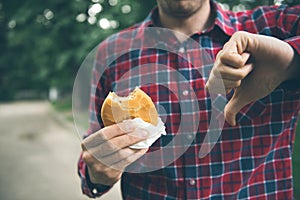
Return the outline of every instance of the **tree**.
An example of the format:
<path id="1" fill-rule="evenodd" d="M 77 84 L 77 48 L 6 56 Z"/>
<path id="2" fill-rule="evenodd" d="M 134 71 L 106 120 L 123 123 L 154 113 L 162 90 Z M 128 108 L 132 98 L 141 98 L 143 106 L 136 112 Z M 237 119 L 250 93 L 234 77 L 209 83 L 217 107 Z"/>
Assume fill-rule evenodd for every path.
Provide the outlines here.
<path id="1" fill-rule="evenodd" d="M 77 70 L 87 53 L 101 41 L 109 35 L 134 23 L 142 19 L 146 15 L 153 5 L 155 1 L 149 1 L 145 2 L 137 1 L 123 0 L 119 2 L 116 0 L 103 1 L 92 0 L 95 2 L 90 2 L 85 0 L 67 1 L 54 0 L 42 3 L 34 0 L 23 1 L 11 0 L 2 0 L 0 3 L 0 26 L 1 30 L 0 37 L 0 75 L 1 73 L 0 82 L 1 86 L 0 91 L 0 100 L 6 100 L 13 99 L 18 91 L 27 90 L 32 90 L 40 92 L 47 91 L 49 87 L 54 86 L 58 87 L 63 92 L 71 92 L 73 83 Z M 88 11 L 94 5 L 101 6 L 101 12 L 94 14 Z M 124 15 L 131 16 L 125 18 Z M 106 27 L 108 22 L 109 27 Z M 101 23 L 98 21 L 102 19 Z"/>

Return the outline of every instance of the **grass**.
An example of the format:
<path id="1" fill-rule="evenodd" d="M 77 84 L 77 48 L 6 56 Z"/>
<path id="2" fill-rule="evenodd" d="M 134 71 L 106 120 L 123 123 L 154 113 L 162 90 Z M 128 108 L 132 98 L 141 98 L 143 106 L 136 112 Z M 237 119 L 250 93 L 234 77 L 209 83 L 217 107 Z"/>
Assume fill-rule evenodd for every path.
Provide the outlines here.
<path id="1" fill-rule="evenodd" d="M 55 110 L 64 115 L 67 120 L 73 122 L 72 105 L 72 101 L 71 97 L 66 97 L 68 98 L 65 98 L 55 102 L 52 102 L 52 106 L 53 106 Z"/>
<path id="2" fill-rule="evenodd" d="M 52 102 L 52 106 L 53 106 L 55 110 L 64 115 L 67 120 L 73 123 L 76 121 L 76 125 L 81 127 L 82 129 L 82 131 L 84 131 L 88 129 L 88 110 L 76 110 L 75 115 L 76 116 L 73 116 L 72 107 L 72 101 L 71 97 L 67 97 L 56 102 Z"/>
<path id="3" fill-rule="evenodd" d="M 52 102 L 52 104 L 57 111 L 62 112 L 70 112 L 72 109 L 72 101 L 71 97 L 66 97 L 68 98 L 65 98 L 55 102 Z"/>

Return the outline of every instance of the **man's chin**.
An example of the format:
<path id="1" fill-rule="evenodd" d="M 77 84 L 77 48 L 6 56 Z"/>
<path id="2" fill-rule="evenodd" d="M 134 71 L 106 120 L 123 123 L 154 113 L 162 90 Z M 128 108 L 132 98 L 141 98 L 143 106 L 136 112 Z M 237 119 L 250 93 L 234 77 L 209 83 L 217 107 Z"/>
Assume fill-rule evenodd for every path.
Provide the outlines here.
<path id="1" fill-rule="evenodd" d="M 200 5 L 195 4 L 195 5 L 189 1 L 176 1 L 178 2 L 173 2 L 173 5 L 169 7 L 169 14 L 173 15 L 175 17 L 181 18 L 188 17 L 192 15 L 198 11 L 200 7 Z"/>
<path id="2" fill-rule="evenodd" d="M 173 17 L 180 18 L 187 18 L 191 16 L 195 13 L 195 11 L 185 10 L 175 10 L 177 11 L 172 11 L 174 12 L 170 13 Z"/>
<path id="3" fill-rule="evenodd" d="M 207 0 L 159 0 L 161 1 L 158 0 L 158 2 L 161 2 L 161 9 L 164 10 L 164 13 L 175 18 L 187 18 L 191 16 L 200 10 L 203 5 L 207 3 L 209 6 L 209 1 Z"/>

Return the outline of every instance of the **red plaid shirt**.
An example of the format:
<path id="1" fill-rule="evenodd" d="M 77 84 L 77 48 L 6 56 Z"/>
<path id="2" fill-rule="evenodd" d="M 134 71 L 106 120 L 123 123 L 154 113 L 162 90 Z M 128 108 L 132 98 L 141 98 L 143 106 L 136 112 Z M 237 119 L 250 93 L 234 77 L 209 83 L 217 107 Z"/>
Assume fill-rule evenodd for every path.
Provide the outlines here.
<path id="1" fill-rule="evenodd" d="M 131 27 L 132 35 L 117 33 L 100 44 L 93 73 L 90 114 L 90 128 L 85 137 L 100 129 L 103 125 L 99 113 L 103 100 L 121 78 L 128 81 L 121 85 L 128 92 L 137 85 L 147 71 L 143 68 L 139 69 L 137 73 L 124 79 L 124 74 L 136 67 L 151 63 L 166 65 L 180 73 L 190 84 L 198 98 L 199 106 L 199 126 L 195 138 L 186 136 L 187 141 L 192 138 L 192 143 L 181 157 L 163 168 L 148 173 L 132 173 L 124 172 L 122 178 L 122 194 L 124 199 L 288 199 L 293 199 L 292 165 L 291 158 L 298 112 L 300 107 L 300 94 L 291 90 L 291 84 L 283 84 L 266 97 L 248 105 L 241 110 L 237 116 L 238 126 L 232 127 L 225 123 L 220 138 L 209 154 L 202 158 L 198 158 L 198 153 L 207 131 L 211 112 L 211 98 L 204 88 L 213 64 L 206 64 L 201 57 L 195 53 L 200 46 L 187 46 L 177 41 L 174 35 L 169 35 L 167 43 L 158 45 L 171 46 L 176 52 L 163 51 L 158 48 L 149 49 L 141 47 L 129 52 L 125 50 L 133 40 L 140 40 L 142 45 L 147 38 L 143 29 L 147 27 L 155 27 L 157 19 L 157 9 L 154 9 L 146 19 L 141 23 Z M 212 2 L 213 11 L 217 13 L 214 25 L 205 31 L 194 34 L 190 37 L 199 43 L 214 60 L 217 54 L 233 33 L 240 30 L 277 37 L 289 43 L 299 55 L 300 51 L 300 28 L 299 24 L 300 6 L 291 7 L 281 6 L 269 6 L 259 7 L 250 11 L 234 12 L 222 10 L 218 4 Z M 153 83 L 140 86 L 164 112 L 160 112 L 160 116 L 165 120 L 167 135 L 162 137 L 152 145 L 150 152 L 169 143 L 178 130 L 181 121 L 179 103 L 188 101 L 189 94 L 181 85 L 169 80 L 165 86 Z M 89 180 L 85 164 L 80 157 L 78 168 L 78 172 L 82 182 L 83 193 L 91 197 L 97 197 L 108 191 L 111 187 L 102 185 L 94 185 Z M 190 53 L 194 58 L 192 65 L 180 56 L 185 53 Z M 186 95 L 186 99 L 179 99 L 167 88 L 175 88 L 177 92 Z M 114 54 L 107 54 L 115 48 L 125 52 L 122 56 L 114 58 Z M 154 70 L 158 78 L 169 77 L 168 70 L 162 71 Z M 162 33 L 157 32 L 158 39 Z M 106 64 L 107 60 L 114 61 Z M 221 97 L 218 101 L 225 101 Z"/>

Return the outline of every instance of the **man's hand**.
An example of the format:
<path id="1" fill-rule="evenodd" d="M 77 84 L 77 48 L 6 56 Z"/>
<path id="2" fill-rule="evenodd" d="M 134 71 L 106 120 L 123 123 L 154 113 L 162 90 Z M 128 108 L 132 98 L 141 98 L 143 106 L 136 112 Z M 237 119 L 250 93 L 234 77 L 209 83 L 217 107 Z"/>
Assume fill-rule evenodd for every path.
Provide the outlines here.
<path id="1" fill-rule="evenodd" d="M 129 146 L 146 139 L 148 134 L 146 131 L 137 128 L 135 124 L 129 121 L 121 123 L 106 127 L 91 135 L 82 141 L 82 145 L 83 153 L 82 157 L 88 168 L 88 172 L 92 183 L 97 184 L 112 185 L 118 181 L 121 177 L 122 173 L 126 167 L 135 161 L 147 152 L 148 149 L 133 149 L 129 148 Z"/>
<path id="2" fill-rule="evenodd" d="M 208 81 L 206 87 L 210 93 L 221 93 L 223 91 L 229 92 L 231 89 L 235 89 L 233 96 L 226 106 L 224 111 L 225 119 L 230 125 L 235 126 L 236 124 L 236 115 L 244 106 L 269 94 L 284 81 L 294 78 L 296 70 L 295 58 L 296 56 L 293 49 L 288 43 L 272 37 L 253 34 L 245 32 L 236 32 L 224 46 L 223 50 L 218 53 L 217 57 Z M 224 86 L 220 85 L 221 82 Z"/>

